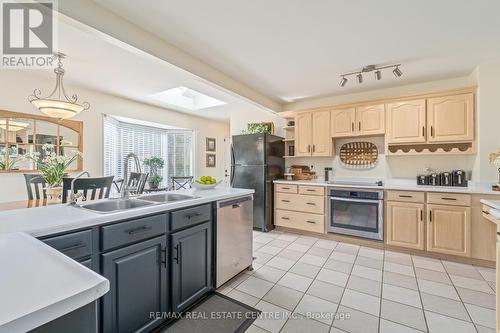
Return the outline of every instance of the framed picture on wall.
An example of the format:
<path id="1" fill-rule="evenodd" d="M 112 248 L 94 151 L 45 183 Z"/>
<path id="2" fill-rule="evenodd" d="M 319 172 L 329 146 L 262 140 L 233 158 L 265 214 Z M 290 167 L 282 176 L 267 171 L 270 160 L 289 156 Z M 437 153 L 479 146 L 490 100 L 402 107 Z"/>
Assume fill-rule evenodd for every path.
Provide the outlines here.
<path id="1" fill-rule="evenodd" d="M 206 141 L 206 151 L 209 152 L 215 152 L 216 150 L 216 139 L 214 138 L 208 138 L 207 136 Z"/>
<path id="2" fill-rule="evenodd" d="M 247 124 L 247 131 L 245 131 L 249 134 L 261 133 L 274 134 L 274 123 L 272 122 L 264 122 L 260 123 L 251 123 Z"/>
<path id="3" fill-rule="evenodd" d="M 216 167 L 216 155 L 214 154 L 206 154 L 206 167 Z"/>

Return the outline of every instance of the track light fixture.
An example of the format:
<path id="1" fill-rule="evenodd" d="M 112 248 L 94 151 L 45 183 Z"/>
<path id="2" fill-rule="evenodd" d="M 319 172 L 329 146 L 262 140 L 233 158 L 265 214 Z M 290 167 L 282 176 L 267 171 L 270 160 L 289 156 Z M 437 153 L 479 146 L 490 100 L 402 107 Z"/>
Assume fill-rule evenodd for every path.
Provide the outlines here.
<path id="1" fill-rule="evenodd" d="M 396 64 L 392 65 L 382 66 L 373 65 L 369 65 L 364 67 L 359 71 L 352 72 L 348 73 L 341 74 L 341 79 L 339 83 L 340 87 L 344 87 L 348 81 L 347 77 L 355 75 L 359 84 L 363 83 L 363 73 L 371 72 L 374 71 L 374 76 L 376 81 L 382 80 L 382 74 L 381 70 L 391 68 L 393 68 L 393 73 L 397 78 L 402 77 L 403 73 L 400 69 L 401 64 Z"/>
<path id="2" fill-rule="evenodd" d="M 401 77 L 403 73 L 402 72 L 397 65 L 395 69 L 394 67 L 393 74 L 397 77 Z"/>
<path id="3" fill-rule="evenodd" d="M 340 87 L 344 87 L 346 84 L 348 80 L 348 79 L 342 76 L 342 78 L 339 83 Z"/>

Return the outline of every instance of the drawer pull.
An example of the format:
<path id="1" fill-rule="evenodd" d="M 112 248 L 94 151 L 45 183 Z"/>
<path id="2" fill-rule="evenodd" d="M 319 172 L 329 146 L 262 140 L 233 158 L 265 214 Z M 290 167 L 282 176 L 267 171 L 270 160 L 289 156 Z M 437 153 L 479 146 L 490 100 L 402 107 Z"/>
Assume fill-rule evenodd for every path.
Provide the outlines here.
<path id="1" fill-rule="evenodd" d="M 185 215 L 185 218 L 189 219 L 203 215 L 202 213 L 196 212 L 198 213 L 194 213 Z"/>
<path id="2" fill-rule="evenodd" d="M 281 201 L 284 202 L 288 203 L 291 201 L 289 200 L 282 199 Z"/>
<path id="3" fill-rule="evenodd" d="M 305 204 L 314 206 L 317 204 L 309 202 Z"/>
<path id="4" fill-rule="evenodd" d="M 399 197 L 404 198 L 411 198 L 414 196 L 408 195 L 399 195 Z"/>
<path id="5" fill-rule="evenodd" d="M 488 211 L 482 211 L 483 214 L 490 215 L 490 212 Z"/>
<path id="6" fill-rule="evenodd" d="M 291 188 L 287 187 L 282 187 L 283 190 L 288 190 Z"/>
<path id="7" fill-rule="evenodd" d="M 440 199 L 445 200 L 451 201 L 455 201 L 458 199 L 455 198 L 443 197 Z"/>
<path id="8" fill-rule="evenodd" d="M 281 217 L 282 220 L 291 220 L 287 217 Z"/>
<path id="9" fill-rule="evenodd" d="M 86 247 L 86 245 L 81 242 L 74 244 L 70 246 L 63 248 L 58 251 L 62 252 L 65 252 L 74 250 Z"/>
<path id="10" fill-rule="evenodd" d="M 317 222 L 314 221 L 306 220 L 307 223 L 315 224 Z"/>
<path id="11" fill-rule="evenodd" d="M 311 192 L 316 192 L 316 190 L 314 189 L 306 189 L 306 191 Z"/>
<path id="12" fill-rule="evenodd" d="M 138 234 L 139 233 L 145 232 L 152 229 L 152 227 L 150 226 L 143 226 L 138 228 L 127 230 L 126 232 L 130 235 Z"/>

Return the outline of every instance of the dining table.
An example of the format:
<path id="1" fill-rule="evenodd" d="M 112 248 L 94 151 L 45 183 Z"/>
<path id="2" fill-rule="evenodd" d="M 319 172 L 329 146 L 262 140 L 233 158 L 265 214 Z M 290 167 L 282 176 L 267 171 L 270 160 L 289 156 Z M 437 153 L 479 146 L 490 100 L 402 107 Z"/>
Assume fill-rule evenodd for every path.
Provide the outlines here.
<path id="1" fill-rule="evenodd" d="M 36 200 L 21 200 L 17 201 L 5 202 L 0 203 L 0 211 L 4 211 L 17 209 L 28 208 L 32 208 L 45 206 L 49 204 L 47 200 L 48 199 L 40 199 Z"/>

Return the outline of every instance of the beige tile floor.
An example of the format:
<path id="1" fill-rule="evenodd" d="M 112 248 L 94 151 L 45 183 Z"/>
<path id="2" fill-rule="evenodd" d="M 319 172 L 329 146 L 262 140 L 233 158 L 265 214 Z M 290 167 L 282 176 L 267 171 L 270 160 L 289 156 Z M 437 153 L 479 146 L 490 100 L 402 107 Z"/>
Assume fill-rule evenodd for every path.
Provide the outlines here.
<path id="1" fill-rule="evenodd" d="M 422 332 L 454 333 L 469 332 L 495 332 L 495 269 L 485 268 L 342 243 L 297 234 L 276 232 L 264 233 L 254 231 L 254 270 L 244 272 L 219 288 L 219 292 L 261 310 L 265 316 L 256 320 L 247 332 L 360 332 L 364 333 L 377 332 L 387 333 Z"/>

